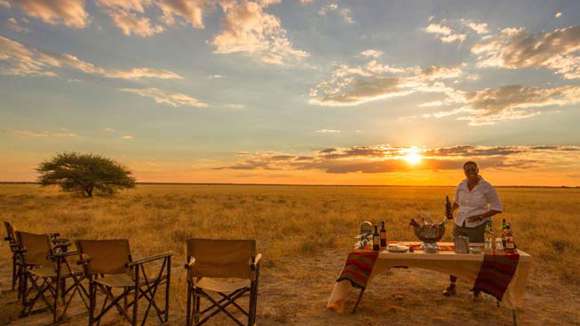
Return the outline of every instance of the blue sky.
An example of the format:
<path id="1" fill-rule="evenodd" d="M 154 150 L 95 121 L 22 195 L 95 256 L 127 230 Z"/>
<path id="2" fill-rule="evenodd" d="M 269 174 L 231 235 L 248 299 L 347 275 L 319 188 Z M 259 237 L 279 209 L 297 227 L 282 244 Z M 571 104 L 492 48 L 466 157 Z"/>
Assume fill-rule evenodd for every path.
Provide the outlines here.
<path id="1" fill-rule="evenodd" d="M 568 172 L 577 169 L 580 137 L 576 124 L 580 119 L 580 3 L 576 1 L 401 1 L 267 0 L 247 1 L 225 0 L 64 0 L 0 0 L 0 152 L 6 159 L 1 164 L 0 180 L 33 180 L 35 165 L 59 151 L 99 152 L 127 164 L 141 181 L 233 182 L 454 184 L 458 175 L 456 169 L 464 159 L 482 160 L 486 172 L 505 185 L 524 182 L 517 178 L 520 168 L 535 169 L 538 177 L 524 183 L 579 185 L 580 175 Z M 414 148 L 425 158 L 421 164 L 403 164 L 409 148 Z M 324 149 L 356 155 L 324 156 Z"/>

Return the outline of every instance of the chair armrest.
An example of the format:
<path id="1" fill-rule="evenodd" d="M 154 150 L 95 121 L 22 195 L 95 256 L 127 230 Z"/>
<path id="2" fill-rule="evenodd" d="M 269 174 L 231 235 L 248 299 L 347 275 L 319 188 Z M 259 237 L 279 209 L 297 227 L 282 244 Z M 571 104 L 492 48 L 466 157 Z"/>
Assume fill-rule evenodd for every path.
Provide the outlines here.
<path id="1" fill-rule="evenodd" d="M 91 257 L 89 255 L 85 254 L 79 254 L 79 260 L 77 262 L 78 265 L 88 265 L 89 261 L 90 263 Z"/>
<path id="2" fill-rule="evenodd" d="M 189 258 L 191 259 L 183 266 L 187 269 L 190 269 L 195 263 L 196 259 L 193 257 Z"/>
<path id="3" fill-rule="evenodd" d="M 262 258 L 262 254 L 260 253 L 258 253 L 254 258 L 253 262 L 251 263 L 254 267 L 255 266 L 259 265 L 260 261 Z"/>
<path id="4" fill-rule="evenodd" d="M 164 253 L 147 257 L 137 260 L 128 263 L 126 267 L 131 267 L 151 262 L 173 256 L 173 252 L 169 251 Z"/>

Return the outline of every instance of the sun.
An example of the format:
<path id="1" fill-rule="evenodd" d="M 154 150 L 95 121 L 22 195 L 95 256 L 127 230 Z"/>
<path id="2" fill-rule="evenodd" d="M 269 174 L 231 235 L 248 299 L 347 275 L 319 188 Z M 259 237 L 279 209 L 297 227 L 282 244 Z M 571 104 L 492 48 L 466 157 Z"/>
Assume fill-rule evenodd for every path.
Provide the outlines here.
<path id="1" fill-rule="evenodd" d="M 408 164 L 412 165 L 416 165 L 420 163 L 422 159 L 422 155 L 420 154 L 420 150 L 416 147 L 414 146 L 404 150 L 403 153 L 404 154 L 403 158 Z"/>

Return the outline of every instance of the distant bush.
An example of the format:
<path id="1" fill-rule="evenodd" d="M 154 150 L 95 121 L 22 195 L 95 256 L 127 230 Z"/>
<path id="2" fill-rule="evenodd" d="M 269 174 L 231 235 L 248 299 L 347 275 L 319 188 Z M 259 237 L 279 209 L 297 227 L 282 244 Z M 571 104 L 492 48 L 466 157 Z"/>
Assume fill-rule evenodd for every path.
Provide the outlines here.
<path id="1" fill-rule="evenodd" d="M 70 192 L 77 192 L 86 197 L 92 197 L 94 192 L 106 195 L 111 195 L 119 189 L 126 188 L 133 188 L 135 185 L 135 179 L 131 176 L 131 172 L 120 164 L 108 158 L 99 155 L 71 153 L 60 153 L 50 160 L 42 162 L 37 169 L 40 174 L 39 181 L 43 186 L 52 185 L 59 185 L 63 191 Z"/>

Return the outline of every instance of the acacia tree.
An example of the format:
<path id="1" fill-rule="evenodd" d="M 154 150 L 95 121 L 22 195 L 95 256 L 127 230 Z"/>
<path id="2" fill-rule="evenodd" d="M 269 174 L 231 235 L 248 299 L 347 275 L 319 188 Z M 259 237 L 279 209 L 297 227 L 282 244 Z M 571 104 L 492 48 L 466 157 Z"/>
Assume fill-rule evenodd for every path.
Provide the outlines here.
<path id="1" fill-rule="evenodd" d="M 110 195 L 119 189 L 126 188 L 133 188 L 135 185 L 135 179 L 131 176 L 131 172 L 120 164 L 108 158 L 99 155 L 89 154 L 82 154 L 74 153 L 62 153 L 58 154 L 52 159 L 42 162 L 37 169 L 40 174 L 39 181 L 42 186 L 53 185 L 59 185 L 63 191 L 70 192 L 78 192 L 87 197 L 92 197 L 94 191 L 103 194 Z"/>

